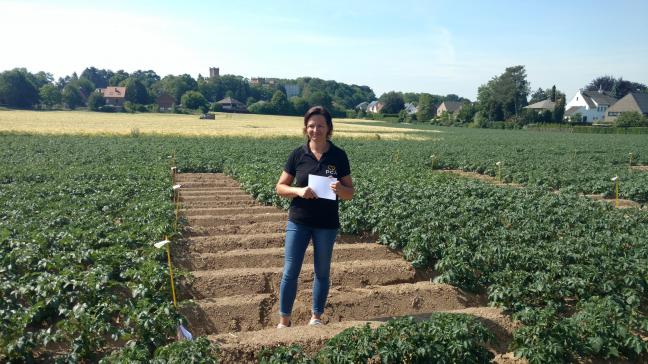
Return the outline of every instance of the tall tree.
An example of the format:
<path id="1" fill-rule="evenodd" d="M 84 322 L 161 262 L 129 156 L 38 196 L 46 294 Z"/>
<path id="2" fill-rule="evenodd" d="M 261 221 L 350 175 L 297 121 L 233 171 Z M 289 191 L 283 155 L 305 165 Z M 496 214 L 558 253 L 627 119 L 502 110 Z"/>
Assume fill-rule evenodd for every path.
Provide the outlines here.
<path id="1" fill-rule="evenodd" d="M 436 114 L 436 107 L 432 95 L 425 93 L 421 93 L 418 101 L 417 112 L 417 120 L 421 122 L 426 122 L 431 120 Z"/>
<path id="2" fill-rule="evenodd" d="M 399 92 L 391 91 L 380 96 L 379 101 L 383 103 L 383 106 L 381 112 L 388 114 L 395 114 L 399 112 L 404 108 L 404 100 L 402 94 Z"/>
<path id="3" fill-rule="evenodd" d="M 276 91 L 271 99 L 271 103 L 278 114 L 287 115 L 291 113 L 291 105 L 288 101 L 287 97 L 284 93 L 280 91 Z"/>
<path id="4" fill-rule="evenodd" d="M 646 89 L 646 85 L 638 82 L 634 82 L 625 80 L 621 77 L 617 79 L 611 76 L 607 75 L 605 76 L 598 77 L 591 81 L 585 88 L 588 91 L 598 91 L 600 90 L 606 92 L 619 99 L 631 92 L 641 92 Z"/>
<path id="5" fill-rule="evenodd" d="M 529 100 L 529 104 L 533 104 L 547 99 L 548 97 L 546 93 L 542 88 L 539 88 L 531 94 L 531 99 Z"/>
<path id="6" fill-rule="evenodd" d="M 30 108 L 39 102 L 39 89 L 34 85 L 30 79 L 31 77 L 27 71 L 23 69 L 14 69 L 0 74 L 0 104 L 5 104 L 10 107 L 23 108 Z"/>
<path id="7" fill-rule="evenodd" d="M 40 98 L 41 102 L 49 108 L 51 108 L 55 105 L 60 104 L 62 100 L 62 96 L 61 92 L 55 85 L 51 84 L 46 84 L 41 87 L 39 91 Z"/>
<path id="8" fill-rule="evenodd" d="M 553 121 L 557 123 L 563 123 L 564 119 L 563 121 L 565 110 L 565 101 L 564 97 L 560 97 L 557 101 L 554 108 L 553 113 Z"/>
<path id="9" fill-rule="evenodd" d="M 88 67 L 82 72 L 80 78 L 84 78 L 89 80 L 94 84 L 96 88 L 107 88 L 109 81 L 114 74 L 112 71 L 103 69 L 98 69 L 94 67 Z"/>
<path id="10" fill-rule="evenodd" d="M 63 101 L 70 109 L 74 110 L 79 106 L 83 105 L 83 99 L 78 87 L 75 86 L 74 83 L 70 83 L 65 86 L 62 93 L 62 97 Z"/>
<path id="11" fill-rule="evenodd" d="M 523 107 L 527 105 L 527 97 L 530 91 L 529 84 L 526 78 L 526 72 L 524 66 L 520 66 L 508 67 L 503 74 L 492 78 L 488 83 L 479 87 L 478 92 L 478 101 L 483 114 L 490 120 L 506 120 L 516 115 Z"/>
<path id="12" fill-rule="evenodd" d="M 146 87 L 137 77 L 131 76 L 120 84 L 126 88 L 126 92 L 125 99 L 133 103 L 138 104 L 149 104 L 150 100 L 148 91 Z"/>

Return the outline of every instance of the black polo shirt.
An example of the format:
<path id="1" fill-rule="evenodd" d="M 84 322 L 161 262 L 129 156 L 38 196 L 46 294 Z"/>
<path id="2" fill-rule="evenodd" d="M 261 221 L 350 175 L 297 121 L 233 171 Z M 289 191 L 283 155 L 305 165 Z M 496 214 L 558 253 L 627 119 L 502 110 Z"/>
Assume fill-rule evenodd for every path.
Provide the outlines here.
<path id="1" fill-rule="evenodd" d="M 350 175 L 350 165 L 346 153 L 329 141 L 329 150 L 323 154 L 319 162 L 309 148 L 308 143 L 297 148 L 290 154 L 283 170 L 295 177 L 295 187 L 306 187 L 308 183 L 308 175 L 310 174 L 327 177 L 341 178 Z M 318 199 L 307 199 L 296 197 L 292 200 L 289 212 L 289 220 L 296 223 L 318 228 L 339 228 L 339 223 L 338 200 Z"/>

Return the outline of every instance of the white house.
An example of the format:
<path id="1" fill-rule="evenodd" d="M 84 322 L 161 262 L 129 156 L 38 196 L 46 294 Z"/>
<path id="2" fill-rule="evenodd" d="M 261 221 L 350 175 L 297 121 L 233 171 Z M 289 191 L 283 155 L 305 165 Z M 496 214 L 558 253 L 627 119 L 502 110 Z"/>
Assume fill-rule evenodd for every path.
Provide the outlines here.
<path id="1" fill-rule="evenodd" d="M 417 107 L 412 103 L 405 103 L 404 105 L 404 109 L 409 115 L 417 113 Z"/>
<path id="2" fill-rule="evenodd" d="M 379 101 L 371 101 L 367 107 L 366 111 L 368 112 L 375 113 L 379 113 L 381 110 L 383 106 L 383 103 Z"/>
<path id="3" fill-rule="evenodd" d="M 582 116 L 582 122 L 592 123 L 597 122 L 602 122 L 605 118 L 607 109 L 617 101 L 617 99 L 599 89 L 598 91 L 589 91 L 579 90 L 576 94 L 565 106 L 565 117 L 567 118 L 578 113 Z"/>

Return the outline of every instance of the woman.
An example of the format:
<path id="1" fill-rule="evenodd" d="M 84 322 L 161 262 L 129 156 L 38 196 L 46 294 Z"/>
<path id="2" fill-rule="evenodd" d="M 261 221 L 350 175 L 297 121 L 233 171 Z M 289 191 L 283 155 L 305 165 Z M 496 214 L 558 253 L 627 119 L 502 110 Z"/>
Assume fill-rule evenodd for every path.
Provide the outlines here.
<path id="1" fill-rule="evenodd" d="M 322 325 L 321 318 L 327 298 L 330 283 L 329 278 L 330 266 L 334 242 L 339 228 L 338 199 L 350 200 L 354 192 L 347 155 L 344 151 L 333 144 L 330 140 L 333 130 L 332 118 L 329 112 L 321 106 L 316 106 L 309 109 L 304 116 L 304 133 L 307 137 L 307 143 L 292 151 L 276 186 L 276 191 L 281 197 L 292 198 L 286 231 L 284 269 L 280 287 L 280 321 L 277 327 L 282 329 L 291 325 L 290 317 L 297 290 L 297 283 L 306 249 L 310 240 L 313 240 L 315 278 L 313 282 L 312 301 L 312 315 L 308 325 Z M 335 200 L 319 198 L 308 184 L 309 174 L 331 178 L 330 188 L 337 195 Z"/>

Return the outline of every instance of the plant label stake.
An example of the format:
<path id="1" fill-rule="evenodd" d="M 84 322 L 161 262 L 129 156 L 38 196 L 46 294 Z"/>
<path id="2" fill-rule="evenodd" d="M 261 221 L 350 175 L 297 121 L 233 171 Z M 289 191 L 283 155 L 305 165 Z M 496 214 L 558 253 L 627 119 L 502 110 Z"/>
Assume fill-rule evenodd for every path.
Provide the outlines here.
<path id="1" fill-rule="evenodd" d="M 503 162 L 500 161 L 496 162 L 497 167 L 498 165 L 498 179 L 500 183 L 502 180 L 501 175 L 501 171 L 502 163 Z"/>
<path id="2" fill-rule="evenodd" d="M 174 306 L 177 310 L 177 303 L 175 291 L 174 280 L 174 276 L 172 266 L 170 251 L 170 242 L 165 235 L 165 240 L 155 243 L 154 246 L 159 249 L 165 247 L 166 247 L 166 251 L 169 269 L 171 286 L 172 298 Z M 179 339 L 192 340 L 193 337 L 191 333 L 180 323 L 177 329 L 177 335 Z"/>
<path id="3" fill-rule="evenodd" d="M 616 176 L 611 179 L 614 183 L 615 181 L 615 205 L 617 209 L 619 206 L 619 181 L 618 176 Z"/>
<path id="4" fill-rule="evenodd" d="M 173 191 L 174 197 L 173 195 L 174 200 L 173 200 L 175 207 L 175 215 L 174 232 L 177 232 L 178 221 L 179 215 L 179 190 L 182 186 L 181 184 L 177 184 L 173 186 Z"/>

